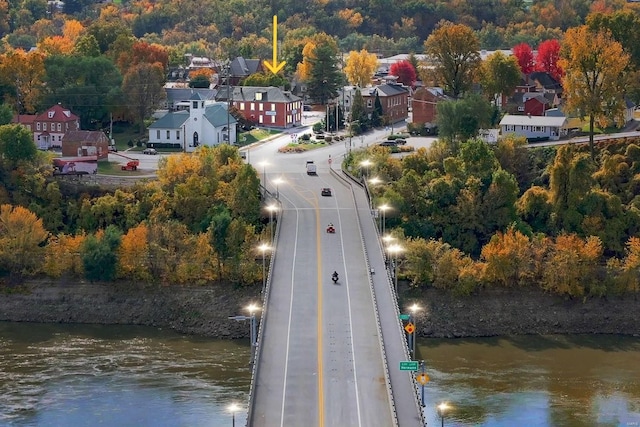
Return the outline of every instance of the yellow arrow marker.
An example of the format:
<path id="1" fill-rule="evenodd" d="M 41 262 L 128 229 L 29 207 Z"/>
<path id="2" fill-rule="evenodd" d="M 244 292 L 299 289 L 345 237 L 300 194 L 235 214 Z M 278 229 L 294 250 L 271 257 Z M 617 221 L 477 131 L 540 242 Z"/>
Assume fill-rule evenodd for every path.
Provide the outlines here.
<path id="1" fill-rule="evenodd" d="M 265 66 L 274 74 L 276 74 L 283 68 L 287 61 L 284 61 L 278 64 L 277 57 L 277 15 L 273 15 L 273 49 L 272 64 L 267 61 L 263 61 Z"/>

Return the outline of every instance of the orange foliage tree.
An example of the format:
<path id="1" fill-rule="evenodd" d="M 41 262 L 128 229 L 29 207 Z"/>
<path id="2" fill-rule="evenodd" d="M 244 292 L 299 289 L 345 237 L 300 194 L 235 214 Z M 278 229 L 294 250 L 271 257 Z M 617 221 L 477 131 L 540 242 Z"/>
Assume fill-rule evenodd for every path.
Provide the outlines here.
<path id="1" fill-rule="evenodd" d="M 129 229 L 125 235 L 123 235 L 118 253 L 119 266 L 118 271 L 118 277 L 135 281 L 149 281 L 151 277 L 149 269 L 149 252 L 147 239 L 148 233 L 148 228 L 144 223 Z"/>
<path id="2" fill-rule="evenodd" d="M 84 234 L 74 235 L 61 234 L 49 240 L 46 247 L 45 260 L 43 268 L 44 273 L 51 277 L 58 278 L 66 274 L 69 274 L 78 278 L 83 276 L 83 265 L 80 251 L 83 243 L 86 237 Z"/>
<path id="3" fill-rule="evenodd" d="M 16 278 L 33 275 L 41 271 L 44 252 L 43 244 L 50 235 L 44 228 L 42 221 L 31 211 L 23 207 L 4 204 L 0 206 L 0 272 L 8 273 L 9 277 Z"/>

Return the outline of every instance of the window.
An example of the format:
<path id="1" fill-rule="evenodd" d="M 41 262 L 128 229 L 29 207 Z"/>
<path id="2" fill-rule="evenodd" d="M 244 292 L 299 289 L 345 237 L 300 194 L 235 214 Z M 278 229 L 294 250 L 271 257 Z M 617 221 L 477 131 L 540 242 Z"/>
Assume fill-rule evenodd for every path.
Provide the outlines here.
<path id="1" fill-rule="evenodd" d="M 192 104 L 192 108 L 194 109 L 198 109 L 198 103 L 197 101 L 193 101 Z"/>
<path id="2" fill-rule="evenodd" d="M 179 140 L 180 140 L 180 132 L 178 129 L 176 132 L 176 139 Z"/>
<path id="3" fill-rule="evenodd" d="M 39 131 L 41 128 L 41 123 L 39 122 L 37 122 L 36 125 L 37 130 Z"/>
<path id="4" fill-rule="evenodd" d="M 255 111 L 255 103 L 251 103 L 250 105 L 250 109 L 251 111 Z"/>
<path id="5" fill-rule="evenodd" d="M 62 128 L 61 123 L 57 123 L 57 131 L 61 131 Z"/>
<path id="6" fill-rule="evenodd" d="M 276 111 L 276 107 L 275 103 L 272 103 L 271 106 L 271 111 Z"/>
<path id="7" fill-rule="evenodd" d="M 261 101 L 263 97 L 261 96 L 263 95 L 262 92 L 256 92 L 255 96 L 255 100 L 260 101 Z"/>
<path id="8" fill-rule="evenodd" d="M 369 99 L 367 99 L 367 108 L 372 108 L 372 101 L 369 97 Z"/>
<path id="9" fill-rule="evenodd" d="M 271 116 L 271 122 L 272 124 L 276 122 L 276 116 Z"/>
<path id="10" fill-rule="evenodd" d="M 246 109 L 245 108 L 245 103 L 243 102 L 242 101 L 239 105 L 239 109 L 242 110 Z"/>
<path id="11" fill-rule="evenodd" d="M 159 140 L 160 140 L 160 130 L 157 130 L 156 133 L 156 139 Z"/>
<path id="12" fill-rule="evenodd" d="M 516 131 L 515 130 L 515 126 L 513 125 L 505 125 L 505 131 L 510 132 Z"/>
<path id="13" fill-rule="evenodd" d="M 49 111 L 48 114 L 48 118 L 51 119 L 54 117 L 54 111 Z"/>
<path id="14" fill-rule="evenodd" d="M 166 139 L 169 140 L 170 138 L 170 130 L 167 130 L 166 133 Z"/>
<path id="15" fill-rule="evenodd" d="M 47 123 L 45 123 L 47 122 L 43 123 L 43 131 L 47 131 Z"/>
<path id="16" fill-rule="evenodd" d="M 62 136 L 60 135 L 58 135 L 58 141 L 61 141 L 62 140 Z"/>
<path id="17" fill-rule="evenodd" d="M 259 111 L 263 111 L 263 103 L 259 103 L 258 106 Z"/>

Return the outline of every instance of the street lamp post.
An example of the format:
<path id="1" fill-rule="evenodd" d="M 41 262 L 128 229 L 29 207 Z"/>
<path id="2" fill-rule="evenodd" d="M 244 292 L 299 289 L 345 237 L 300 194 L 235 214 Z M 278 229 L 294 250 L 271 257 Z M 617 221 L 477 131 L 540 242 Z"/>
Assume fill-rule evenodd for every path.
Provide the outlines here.
<path id="1" fill-rule="evenodd" d="M 262 294 L 264 295 L 265 290 L 266 286 L 266 263 L 265 261 L 266 251 L 270 249 L 270 246 L 266 244 L 262 244 L 257 248 L 262 251 L 262 268 L 263 272 L 262 276 Z"/>
<path id="2" fill-rule="evenodd" d="M 393 256 L 393 265 L 394 285 L 396 296 L 397 298 L 398 288 L 397 265 L 397 254 L 402 251 L 402 248 L 398 245 L 396 244 L 388 246 L 388 250 Z"/>
<path id="3" fill-rule="evenodd" d="M 390 207 L 389 205 L 385 204 L 382 205 L 377 208 L 382 212 L 380 228 L 380 232 L 382 236 L 384 236 L 386 231 L 386 211 L 391 208 Z"/>
<path id="4" fill-rule="evenodd" d="M 444 427 L 444 420 L 446 413 L 446 411 L 450 408 L 448 404 L 446 402 L 442 402 L 437 406 L 437 410 L 438 414 L 441 418 L 441 426 Z"/>
<path id="5" fill-rule="evenodd" d="M 251 352 L 250 361 L 251 365 L 254 362 L 255 358 L 257 343 L 257 334 L 256 317 L 255 312 L 259 310 L 259 307 L 253 303 L 246 307 L 249 312 L 249 316 L 245 316 L 241 315 L 228 317 L 229 319 L 239 321 L 243 321 L 250 320 L 250 332 Z"/>
<path id="6" fill-rule="evenodd" d="M 276 187 L 276 199 L 279 199 L 279 184 L 283 183 L 285 181 L 281 178 L 277 178 L 272 181 L 275 183 Z"/>
<path id="7" fill-rule="evenodd" d="M 272 204 L 267 206 L 267 210 L 269 211 L 269 218 L 270 238 L 270 242 L 272 246 L 274 242 L 274 236 L 273 215 L 278 209 L 277 206 Z"/>
<path id="8" fill-rule="evenodd" d="M 240 407 L 235 403 L 233 403 L 227 408 L 230 413 L 231 411 L 232 417 L 232 427 L 235 427 L 235 413 L 239 411 Z"/>
<path id="9" fill-rule="evenodd" d="M 360 164 L 365 168 L 365 178 L 368 178 L 368 168 L 372 163 L 370 160 L 366 159 L 367 160 L 363 160 Z"/>
<path id="10" fill-rule="evenodd" d="M 263 185 L 266 191 L 267 188 L 266 173 L 266 167 L 268 164 L 268 162 L 266 161 L 262 161 L 258 163 L 263 166 Z"/>
<path id="11" fill-rule="evenodd" d="M 416 339 L 417 325 L 417 321 L 415 315 L 421 309 L 418 305 L 414 303 L 413 305 L 409 307 L 410 317 L 410 322 L 414 324 L 414 331 L 410 334 L 411 338 L 411 354 L 413 359 L 416 360 Z"/>

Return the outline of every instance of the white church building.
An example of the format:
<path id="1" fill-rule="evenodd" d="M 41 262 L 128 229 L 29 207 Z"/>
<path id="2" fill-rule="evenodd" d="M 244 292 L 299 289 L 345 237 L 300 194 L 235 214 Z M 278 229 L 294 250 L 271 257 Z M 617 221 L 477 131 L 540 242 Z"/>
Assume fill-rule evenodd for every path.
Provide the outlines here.
<path id="1" fill-rule="evenodd" d="M 147 147 L 167 147 L 180 148 L 186 152 L 194 152 L 199 145 L 214 146 L 225 143 L 235 144 L 237 140 L 237 121 L 228 111 L 228 103 L 206 100 L 195 92 L 189 99 L 189 109 L 175 112 L 168 113 L 149 126 Z"/>

